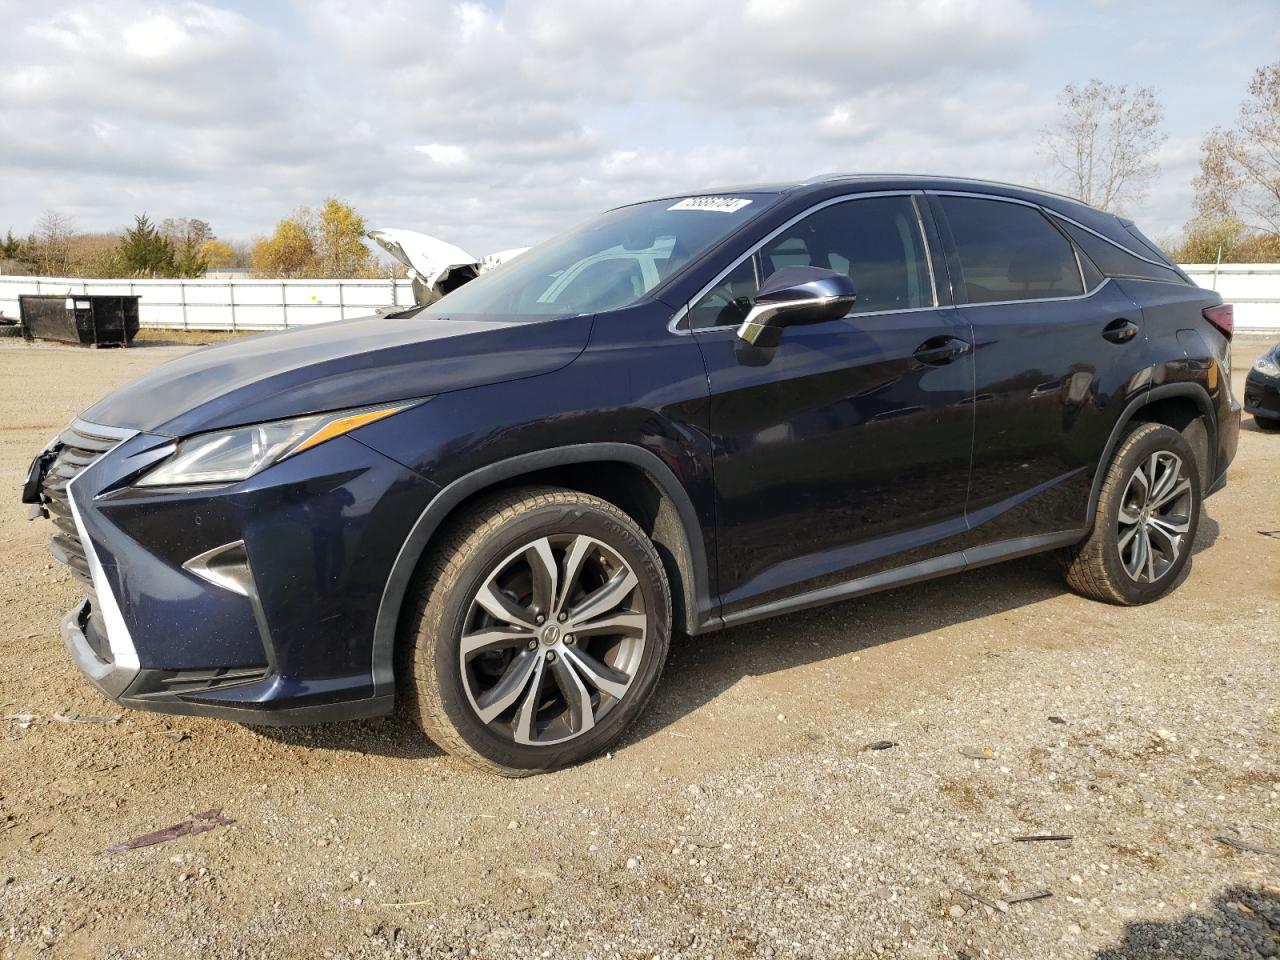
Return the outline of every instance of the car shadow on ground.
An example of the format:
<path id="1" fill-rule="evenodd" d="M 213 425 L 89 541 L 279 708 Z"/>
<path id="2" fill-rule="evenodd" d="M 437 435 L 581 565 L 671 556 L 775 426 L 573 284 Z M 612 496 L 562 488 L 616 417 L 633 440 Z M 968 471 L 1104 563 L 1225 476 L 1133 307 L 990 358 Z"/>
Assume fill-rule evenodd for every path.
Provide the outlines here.
<path id="1" fill-rule="evenodd" d="M 1247 415 L 1242 419 L 1241 426 L 1241 430 L 1270 436 L 1276 434 L 1280 429 L 1280 421 L 1272 421 L 1277 423 L 1277 427 L 1270 429 L 1265 429 L 1259 425 L 1255 417 L 1251 415 Z"/>
<path id="2" fill-rule="evenodd" d="M 676 636 L 653 703 L 621 740 L 619 747 L 654 736 L 748 677 L 784 671 L 957 626 L 1055 598 L 1067 592 L 1058 559 L 1050 553 L 911 585 L 697 637 Z M 315 727 L 255 728 L 259 734 L 284 744 L 409 759 L 438 756 L 441 752 L 420 733 L 402 708 L 386 719 L 348 722 Z M 1192 555 L 1210 547 L 1219 536 L 1220 526 L 1205 513 L 1201 521 Z M 1194 564 L 1187 564 L 1178 585 L 1189 575 Z"/>
<path id="3" fill-rule="evenodd" d="M 1267 957 L 1280 955 L 1280 897 L 1273 886 L 1256 889 L 1245 886 L 1234 886 L 1218 896 L 1202 911 L 1189 912 L 1176 920 L 1161 922 L 1146 921 L 1126 924 L 1123 940 L 1116 946 L 1095 951 L 1093 960 L 1145 960 L 1154 956 L 1171 960 L 1205 960 L 1212 957 L 1225 958 Z"/>

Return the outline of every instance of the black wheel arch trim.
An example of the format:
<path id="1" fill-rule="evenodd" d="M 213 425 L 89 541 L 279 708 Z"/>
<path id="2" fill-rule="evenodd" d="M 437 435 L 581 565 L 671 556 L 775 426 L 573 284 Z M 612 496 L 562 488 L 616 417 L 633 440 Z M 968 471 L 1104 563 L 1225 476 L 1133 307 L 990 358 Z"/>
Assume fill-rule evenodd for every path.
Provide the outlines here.
<path id="1" fill-rule="evenodd" d="M 401 611 L 410 580 L 436 532 L 458 505 L 471 496 L 509 480 L 553 467 L 598 462 L 626 463 L 642 470 L 660 489 L 675 508 L 684 535 L 688 576 L 683 578 L 684 629 L 691 634 L 720 629 L 723 625 L 711 598 L 706 549 L 698 517 L 688 493 L 667 464 L 651 450 L 634 444 L 618 442 L 595 442 L 552 448 L 520 455 L 482 467 L 447 484 L 434 497 L 415 521 L 393 564 L 380 601 L 374 629 L 372 675 L 377 696 L 394 692 L 395 647 Z"/>
<path id="2" fill-rule="evenodd" d="M 1131 400 L 1118 418 L 1100 458 L 1093 478 L 1088 506 L 1087 518 L 1091 529 L 1105 475 L 1113 454 L 1129 426 L 1142 408 L 1162 399 L 1173 397 L 1189 397 L 1198 405 L 1204 417 L 1209 440 L 1207 453 L 1211 466 L 1209 477 L 1202 477 L 1202 484 L 1210 484 L 1216 472 L 1218 424 L 1211 398 L 1203 386 L 1193 382 L 1181 382 L 1151 386 Z"/>

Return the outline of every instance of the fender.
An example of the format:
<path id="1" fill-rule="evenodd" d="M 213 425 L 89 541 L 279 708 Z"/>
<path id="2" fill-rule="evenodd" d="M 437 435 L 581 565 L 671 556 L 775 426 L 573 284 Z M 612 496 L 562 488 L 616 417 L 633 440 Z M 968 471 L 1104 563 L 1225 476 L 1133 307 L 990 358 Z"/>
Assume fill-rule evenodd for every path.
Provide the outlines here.
<path id="1" fill-rule="evenodd" d="M 1191 398 L 1201 410 L 1207 426 L 1209 445 L 1208 455 L 1211 462 L 1216 458 L 1218 425 L 1211 400 L 1205 389 L 1198 383 L 1188 381 L 1151 387 L 1136 397 L 1125 407 L 1117 421 L 1104 448 L 1092 482 L 1087 516 L 1091 518 L 1095 515 L 1101 488 L 1112 454 L 1138 411 L 1143 407 L 1161 399 L 1182 396 Z"/>
<path id="2" fill-rule="evenodd" d="M 516 456 L 478 469 L 449 483 L 432 499 L 412 527 L 395 560 L 380 601 L 374 629 L 372 672 L 376 697 L 394 692 L 394 655 L 399 616 L 410 580 L 433 535 L 454 509 L 468 497 L 505 480 L 552 467 L 592 462 L 622 462 L 638 467 L 657 484 L 676 509 L 688 548 L 687 565 L 692 583 L 685 583 L 686 628 L 691 632 L 715 630 L 724 626 L 710 600 L 706 549 L 694 506 L 683 486 L 662 459 L 648 449 L 630 443 L 600 442 L 553 448 Z"/>

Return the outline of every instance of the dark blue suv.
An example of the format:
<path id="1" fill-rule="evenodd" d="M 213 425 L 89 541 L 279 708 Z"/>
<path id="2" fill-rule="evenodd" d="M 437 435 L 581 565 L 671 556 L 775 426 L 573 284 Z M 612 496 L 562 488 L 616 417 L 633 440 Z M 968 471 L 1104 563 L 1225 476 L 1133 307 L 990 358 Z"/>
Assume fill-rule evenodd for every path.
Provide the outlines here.
<path id="1" fill-rule="evenodd" d="M 85 582 L 88 598 L 65 618 L 61 632 L 77 665 L 107 696 L 132 707 L 266 724 L 328 721 L 390 713 L 397 697 L 430 739 L 483 768 L 513 776 L 560 767 L 598 753 L 624 730 L 654 692 L 673 631 L 697 634 L 1040 551 L 1060 551 L 1071 588 L 1107 603 L 1144 604 L 1172 589 L 1188 562 L 1204 498 L 1222 484 L 1237 443 L 1240 410 L 1230 388 L 1231 307 L 1194 284 L 1129 222 L 1055 195 L 987 182 L 906 176 L 844 176 L 648 201 L 611 211 L 462 286 L 427 308 L 262 336 L 201 350 L 167 363 L 88 409 L 35 460 L 23 497 L 57 525 L 50 547 Z"/>

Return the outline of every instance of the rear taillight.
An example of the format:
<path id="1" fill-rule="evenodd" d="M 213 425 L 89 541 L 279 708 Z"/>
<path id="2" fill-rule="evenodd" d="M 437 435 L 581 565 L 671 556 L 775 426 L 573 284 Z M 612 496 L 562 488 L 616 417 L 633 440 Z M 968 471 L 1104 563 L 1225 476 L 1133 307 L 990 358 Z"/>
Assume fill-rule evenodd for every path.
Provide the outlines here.
<path id="1" fill-rule="evenodd" d="M 1225 336 L 1229 339 L 1233 336 L 1234 328 L 1234 310 L 1232 304 L 1224 304 L 1216 306 L 1204 308 L 1202 313 L 1205 318 Z"/>

